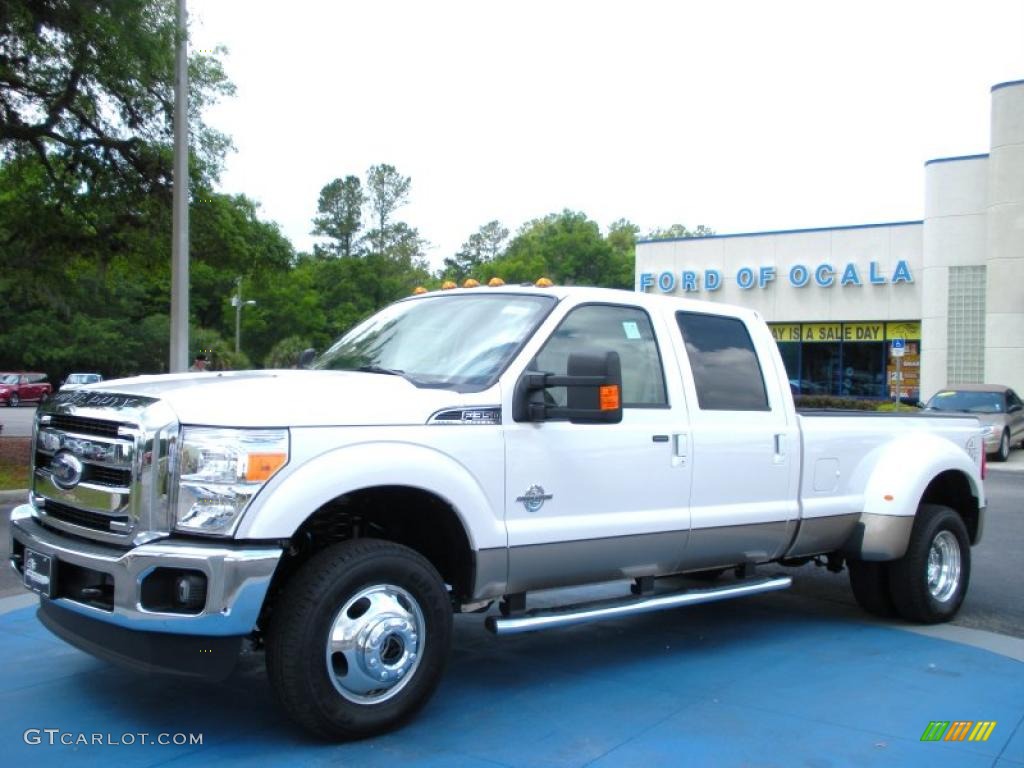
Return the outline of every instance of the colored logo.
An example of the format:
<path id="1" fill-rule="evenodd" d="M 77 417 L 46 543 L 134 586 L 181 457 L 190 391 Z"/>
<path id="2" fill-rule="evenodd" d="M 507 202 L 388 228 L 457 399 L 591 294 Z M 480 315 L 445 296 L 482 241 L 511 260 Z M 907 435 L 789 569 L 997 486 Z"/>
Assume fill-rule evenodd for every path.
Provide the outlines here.
<path id="1" fill-rule="evenodd" d="M 997 723 L 996 721 L 932 721 L 925 730 L 920 741 L 971 741 L 980 742 L 987 741 L 992 734 Z"/>

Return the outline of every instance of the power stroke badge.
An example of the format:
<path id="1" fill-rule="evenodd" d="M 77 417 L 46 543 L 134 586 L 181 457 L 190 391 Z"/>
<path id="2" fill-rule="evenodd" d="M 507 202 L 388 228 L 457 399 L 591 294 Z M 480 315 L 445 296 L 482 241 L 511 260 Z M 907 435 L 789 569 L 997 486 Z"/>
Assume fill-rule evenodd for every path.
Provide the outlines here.
<path id="1" fill-rule="evenodd" d="M 525 509 L 529 512 L 535 512 L 541 509 L 545 501 L 553 498 L 553 494 L 546 494 L 543 487 L 539 485 L 531 485 L 523 495 L 516 498 L 516 501 L 524 504 Z"/>

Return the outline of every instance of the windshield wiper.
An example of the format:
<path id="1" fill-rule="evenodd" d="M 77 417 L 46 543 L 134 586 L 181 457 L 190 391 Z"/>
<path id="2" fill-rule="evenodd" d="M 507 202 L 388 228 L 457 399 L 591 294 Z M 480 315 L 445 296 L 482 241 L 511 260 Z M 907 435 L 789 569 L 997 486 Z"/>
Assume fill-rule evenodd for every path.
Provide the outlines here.
<path id="1" fill-rule="evenodd" d="M 400 376 L 404 376 L 404 371 L 400 369 L 390 369 L 374 364 L 366 365 L 359 366 L 356 370 L 364 372 L 383 374 Z"/>

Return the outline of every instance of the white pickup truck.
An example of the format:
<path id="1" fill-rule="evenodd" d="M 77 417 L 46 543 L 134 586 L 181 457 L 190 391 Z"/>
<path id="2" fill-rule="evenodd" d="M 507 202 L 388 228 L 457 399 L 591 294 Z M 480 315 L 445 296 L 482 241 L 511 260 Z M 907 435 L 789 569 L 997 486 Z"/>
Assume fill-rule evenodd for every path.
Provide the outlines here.
<path id="1" fill-rule="evenodd" d="M 946 621 L 956 614 L 968 587 L 971 551 L 982 534 L 984 449 L 975 418 L 796 413 L 781 358 L 766 324 L 751 310 L 693 301 L 602 289 L 501 287 L 435 292 L 396 302 L 352 330 L 305 369 L 155 376 L 102 383 L 58 394 L 38 410 L 30 499 L 12 512 L 12 564 L 41 596 L 39 617 L 56 635 L 99 656 L 151 669 L 214 677 L 229 674 L 242 648 L 265 649 L 269 683 L 290 717 L 328 739 L 361 736 L 395 726 L 422 706 L 438 684 L 450 646 L 453 613 L 487 610 L 486 624 L 498 636 L 786 588 L 791 578 L 757 573 L 763 564 L 799 565 L 816 558 L 838 571 L 846 563 L 857 600 L 869 611 L 924 622 Z M 529 591 L 625 579 L 622 598 L 544 610 L 527 610 Z M 682 573 L 704 580 L 678 579 L 674 589 L 655 579 Z M 727 569 L 737 577 L 714 582 Z"/>

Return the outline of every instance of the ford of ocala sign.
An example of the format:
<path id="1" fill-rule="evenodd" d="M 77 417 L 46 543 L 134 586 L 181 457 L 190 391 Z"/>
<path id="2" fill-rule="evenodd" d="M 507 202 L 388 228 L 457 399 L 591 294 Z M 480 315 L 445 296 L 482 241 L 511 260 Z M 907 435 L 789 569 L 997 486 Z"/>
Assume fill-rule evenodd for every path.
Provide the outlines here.
<path id="1" fill-rule="evenodd" d="M 842 286 L 880 285 L 914 282 L 908 261 L 898 260 L 891 274 L 883 273 L 876 261 L 869 262 L 866 273 L 853 261 L 840 268 L 829 263 L 823 263 L 813 267 L 802 264 L 795 264 L 789 267 L 785 274 L 791 286 L 799 288 L 812 284 L 822 288 L 827 288 L 837 284 Z M 640 273 L 638 290 L 645 292 L 653 288 L 667 294 L 679 290 L 683 292 L 716 291 L 722 287 L 722 273 L 714 268 L 702 271 L 684 270 L 678 273 L 670 271 Z M 775 266 L 740 267 L 735 276 L 736 283 L 740 289 L 767 288 L 779 277 Z"/>

